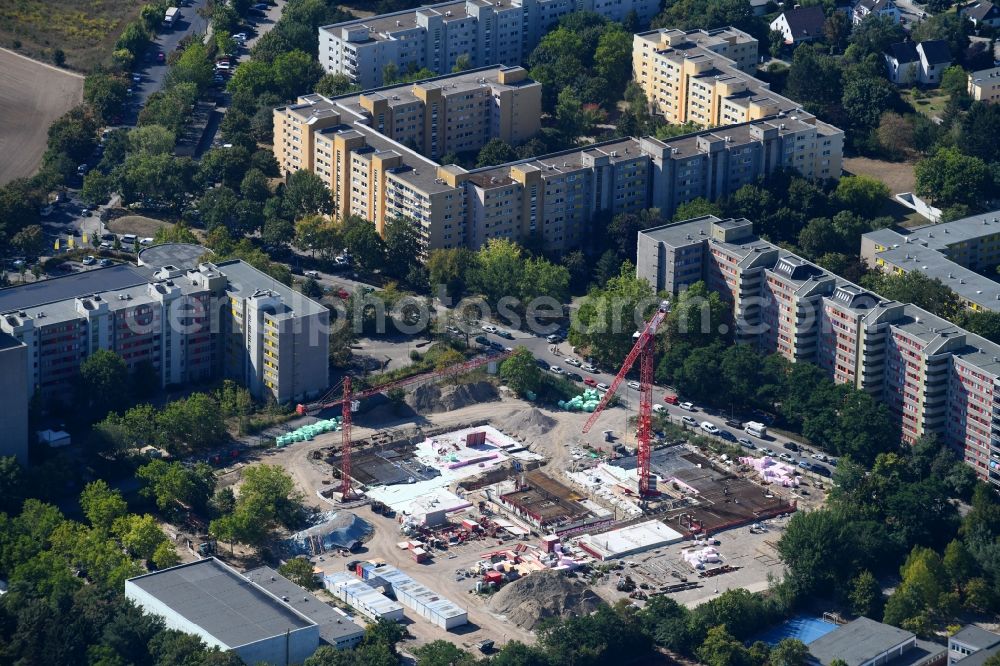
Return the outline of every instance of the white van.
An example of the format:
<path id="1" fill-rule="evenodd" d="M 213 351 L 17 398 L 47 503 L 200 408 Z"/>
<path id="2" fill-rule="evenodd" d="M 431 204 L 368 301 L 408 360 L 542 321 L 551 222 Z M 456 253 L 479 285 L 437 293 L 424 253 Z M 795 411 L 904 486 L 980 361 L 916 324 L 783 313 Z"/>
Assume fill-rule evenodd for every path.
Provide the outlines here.
<path id="1" fill-rule="evenodd" d="M 137 236 L 133 234 L 125 234 L 120 236 L 120 240 L 121 244 L 127 248 L 131 248 L 135 244 L 137 240 Z"/>
<path id="2" fill-rule="evenodd" d="M 766 437 L 767 432 L 765 424 L 751 421 L 744 424 L 744 432 L 758 438 L 762 438 Z"/>

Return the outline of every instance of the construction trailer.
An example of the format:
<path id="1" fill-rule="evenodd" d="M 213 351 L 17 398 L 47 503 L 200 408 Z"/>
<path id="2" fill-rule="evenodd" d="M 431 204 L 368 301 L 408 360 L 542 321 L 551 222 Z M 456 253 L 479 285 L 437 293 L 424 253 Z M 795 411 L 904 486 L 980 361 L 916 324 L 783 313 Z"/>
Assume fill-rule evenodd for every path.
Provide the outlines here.
<path id="1" fill-rule="evenodd" d="M 402 605 L 408 608 L 424 619 L 446 630 L 450 630 L 468 623 L 467 609 L 461 608 L 449 600 L 440 596 L 428 588 L 417 582 L 398 569 L 389 565 L 381 565 L 369 571 L 369 582 L 373 584 L 381 583 Z"/>
<path id="2" fill-rule="evenodd" d="M 324 586 L 333 595 L 353 608 L 359 613 L 375 621 L 382 620 L 398 622 L 404 619 L 403 607 L 398 603 L 387 597 L 367 583 L 349 572 L 337 572 L 324 575 Z"/>

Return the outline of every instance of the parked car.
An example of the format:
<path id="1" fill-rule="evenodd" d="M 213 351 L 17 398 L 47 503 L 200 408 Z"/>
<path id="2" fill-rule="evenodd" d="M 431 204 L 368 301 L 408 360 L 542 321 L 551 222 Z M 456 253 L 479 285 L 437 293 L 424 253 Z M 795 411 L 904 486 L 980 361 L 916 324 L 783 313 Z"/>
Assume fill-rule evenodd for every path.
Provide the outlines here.
<path id="1" fill-rule="evenodd" d="M 515 338 L 509 331 L 499 329 L 495 332 L 497 336 L 505 339 L 512 340 Z"/>
<path id="2" fill-rule="evenodd" d="M 641 386 L 640 386 L 639 382 L 633 380 L 628 382 L 628 387 L 634 390 L 640 390 Z"/>
<path id="3" fill-rule="evenodd" d="M 106 267 L 112 265 L 112 261 L 107 258 L 103 258 L 99 260 L 98 265 L 102 267 Z"/>
<path id="4" fill-rule="evenodd" d="M 480 335 L 475 338 L 475 342 L 479 344 L 488 346 L 489 345 L 489 341 L 484 335 Z"/>
<path id="5" fill-rule="evenodd" d="M 351 295 L 349 291 L 341 287 L 336 292 L 339 298 L 343 300 L 349 299 Z"/>
<path id="6" fill-rule="evenodd" d="M 729 442 L 736 442 L 736 437 L 730 432 L 726 430 L 719 430 L 718 436 L 722 439 Z"/>
<path id="7" fill-rule="evenodd" d="M 585 380 L 580 374 L 573 372 L 566 372 L 565 377 L 570 380 L 579 382 Z"/>
<path id="8" fill-rule="evenodd" d="M 490 341 L 489 346 L 493 349 L 497 351 L 505 351 L 509 350 L 505 346 L 498 342 L 494 341 Z"/>
<path id="9" fill-rule="evenodd" d="M 825 477 L 831 477 L 832 475 L 830 469 L 822 465 L 813 463 L 811 466 L 811 470 L 815 473 Z"/>
<path id="10" fill-rule="evenodd" d="M 738 438 L 737 441 L 740 445 L 750 450 L 756 449 L 755 444 L 750 440 L 746 438 Z"/>
<path id="11" fill-rule="evenodd" d="M 320 275 L 319 271 L 313 270 L 308 270 L 303 273 L 306 277 L 314 278 L 318 278 L 321 276 Z"/>
<path id="12" fill-rule="evenodd" d="M 652 405 L 652 411 L 656 413 L 666 413 L 666 408 L 661 404 L 657 403 Z"/>
<path id="13" fill-rule="evenodd" d="M 573 357 L 568 357 L 564 360 L 566 364 L 576 367 L 581 367 L 582 363 L 580 360 Z"/>
<path id="14" fill-rule="evenodd" d="M 698 427 L 698 423 L 697 420 L 690 416 L 686 415 L 682 417 L 682 422 L 686 425 L 690 427 Z"/>
<path id="15" fill-rule="evenodd" d="M 498 330 L 496 326 L 490 325 L 483 325 L 482 330 L 487 333 L 490 333 L 495 334 Z"/>
<path id="16" fill-rule="evenodd" d="M 164 52 L 163 51 L 159 51 L 156 55 L 156 59 L 157 63 L 161 64 L 165 63 L 166 57 Z"/>
<path id="17" fill-rule="evenodd" d="M 606 392 L 610 388 L 607 384 L 603 383 L 597 383 L 596 386 L 597 390 L 602 392 Z"/>
<path id="18" fill-rule="evenodd" d="M 700 424 L 700 429 L 709 434 L 714 435 L 719 435 L 719 428 L 713 424 L 707 421 L 705 421 Z"/>
<path id="19" fill-rule="evenodd" d="M 563 374 L 563 371 L 561 367 L 556 365 L 552 365 L 549 367 L 549 371 L 555 374 Z"/>
<path id="20" fill-rule="evenodd" d="M 591 373 L 597 373 L 598 369 L 591 364 L 583 364 L 579 367 L 584 371 Z"/>
<path id="21" fill-rule="evenodd" d="M 446 326 L 446 332 L 453 335 L 459 335 L 462 333 L 460 329 L 454 326 Z"/>
<path id="22" fill-rule="evenodd" d="M 730 418 L 725 420 L 725 424 L 726 426 L 742 430 L 743 426 L 743 422 Z"/>
<path id="23" fill-rule="evenodd" d="M 96 259 L 93 255 L 89 255 L 84 257 L 81 263 L 87 266 L 93 265 L 96 263 Z"/>
<path id="24" fill-rule="evenodd" d="M 535 362 L 538 367 L 544 370 L 548 370 L 550 364 L 543 359 L 537 358 L 536 357 Z"/>
<path id="25" fill-rule="evenodd" d="M 798 462 L 798 466 L 803 469 L 810 469 L 811 466 L 809 462 L 808 462 L 804 460 Z"/>
<path id="26" fill-rule="evenodd" d="M 678 406 L 683 409 L 687 411 L 693 412 L 697 411 L 697 409 L 692 402 L 681 402 Z"/>
<path id="27" fill-rule="evenodd" d="M 155 241 L 155 239 L 151 237 L 144 237 L 139 240 L 139 241 L 141 245 L 152 245 Z"/>
<path id="28" fill-rule="evenodd" d="M 666 394 L 663 398 L 664 402 L 668 404 L 675 405 L 679 405 L 679 400 L 676 395 Z"/>
<path id="29" fill-rule="evenodd" d="M 597 383 L 595 379 L 591 377 L 587 377 L 583 379 L 583 383 L 588 386 L 592 387 L 596 387 Z"/>

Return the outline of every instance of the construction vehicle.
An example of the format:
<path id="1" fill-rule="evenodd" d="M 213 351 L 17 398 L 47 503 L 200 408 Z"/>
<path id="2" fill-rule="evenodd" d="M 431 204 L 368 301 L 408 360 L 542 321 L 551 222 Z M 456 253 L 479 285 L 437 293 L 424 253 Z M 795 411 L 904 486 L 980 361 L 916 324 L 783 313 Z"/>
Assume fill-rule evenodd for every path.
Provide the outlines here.
<path id="1" fill-rule="evenodd" d="M 394 389 L 407 387 L 430 381 L 436 381 L 475 369 L 491 363 L 499 362 L 509 357 L 512 352 L 501 352 L 488 354 L 436 371 L 413 376 L 380 385 L 354 393 L 351 386 L 351 376 L 345 376 L 341 384 L 335 386 L 316 402 L 297 405 L 296 412 L 300 415 L 310 415 L 339 406 L 342 410 L 341 497 L 346 500 L 352 497 L 350 455 L 351 457 L 351 428 L 352 414 L 359 410 L 362 399 L 390 391 Z"/>
<path id="2" fill-rule="evenodd" d="M 637 359 L 640 359 L 640 376 L 637 442 L 638 491 L 640 498 L 645 499 L 656 493 L 650 486 L 650 468 L 652 425 L 652 415 L 653 355 L 655 344 L 655 333 L 669 312 L 670 307 L 668 301 L 662 301 L 658 309 L 642 329 L 634 334 L 635 344 L 623 363 L 621 368 L 599 404 L 584 426 L 583 432 L 587 433 L 608 404 Z"/>

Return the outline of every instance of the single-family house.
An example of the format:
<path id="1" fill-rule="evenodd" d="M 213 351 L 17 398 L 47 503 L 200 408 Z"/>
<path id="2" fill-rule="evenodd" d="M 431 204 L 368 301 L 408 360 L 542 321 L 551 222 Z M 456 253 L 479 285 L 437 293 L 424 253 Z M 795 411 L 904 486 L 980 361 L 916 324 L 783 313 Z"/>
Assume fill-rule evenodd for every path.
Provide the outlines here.
<path id="1" fill-rule="evenodd" d="M 901 17 L 900 12 L 893 0 L 859 0 L 853 7 L 851 15 L 853 24 L 857 25 L 870 16 L 884 16 L 888 17 L 895 23 L 899 23 Z"/>
<path id="2" fill-rule="evenodd" d="M 960 15 L 965 17 L 976 26 L 1000 27 L 1000 8 L 987 0 L 978 0 L 963 7 L 959 10 Z"/>
<path id="3" fill-rule="evenodd" d="M 807 7 L 801 7 L 785 11 L 778 15 L 770 24 L 771 30 L 781 32 L 784 37 L 785 44 L 792 45 L 822 38 L 822 30 L 825 20 L 825 16 L 821 6 L 815 5 Z"/>
<path id="4" fill-rule="evenodd" d="M 909 41 L 892 44 L 884 55 L 889 79 L 895 84 L 900 86 L 923 85 L 936 85 L 940 83 L 942 73 L 952 62 L 947 42 L 943 40 L 930 40 L 916 44 Z"/>

